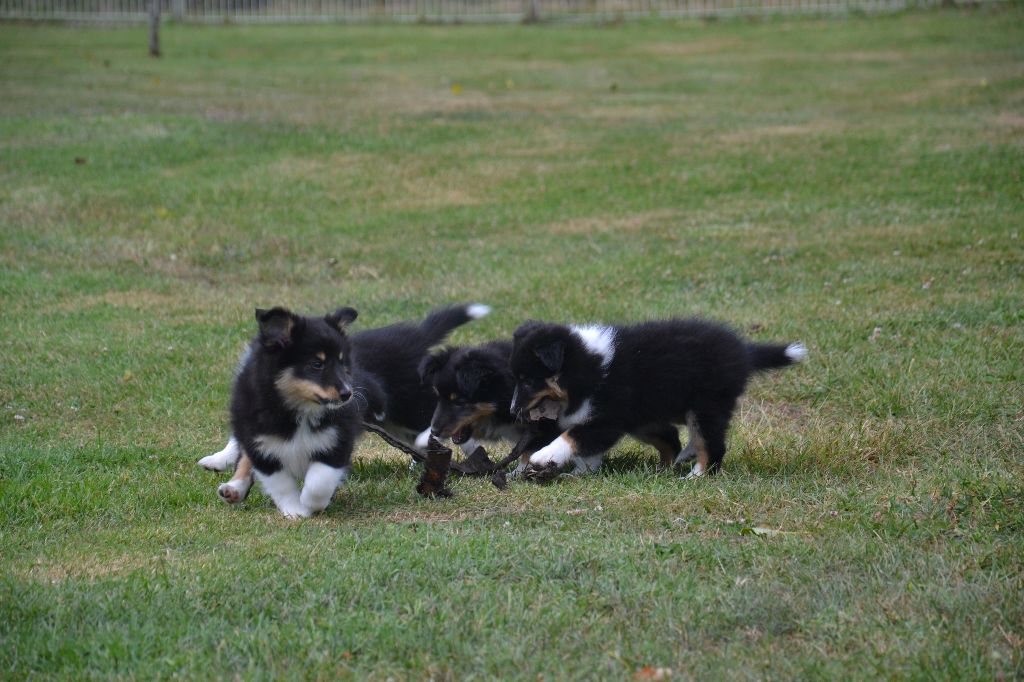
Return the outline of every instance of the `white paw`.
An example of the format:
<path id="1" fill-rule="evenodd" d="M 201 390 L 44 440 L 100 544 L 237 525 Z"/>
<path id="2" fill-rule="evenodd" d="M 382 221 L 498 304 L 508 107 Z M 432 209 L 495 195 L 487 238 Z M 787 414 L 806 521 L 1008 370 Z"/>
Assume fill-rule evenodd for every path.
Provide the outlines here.
<path id="1" fill-rule="evenodd" d="M 225 502 L 229 504 L 238 504 L 245 500 L 249 492 L 252 483 L 251 480 L 233 480 L 219 485 L 217 492 L 219 497 Z"/>
<path id="2" fill-rule="evenodd" d="M 304 489 L 300 497 L 300 504 L 311 512 L 319 512 L 324 510 L 329 504 L 332 498 L 332 495 L 325 496 L 321 494 L 310 493 Z"/>
<path id="3" fill-rule="evenodd" d="M 297 502 L 279 506 L 279 510 L 284 517 L 290 519 L 296 519 L 307 518 L 311 516 L 312 511 L 303 504 Z"/>
<path id="4" fill-rule="evenodd" d="M 704 476 L 705 471 L 703 467 L 700 462 L 695 462 L 690 472 L 683 478 L 687 480 L 693 479 Z"/>
<path id="5" fill-rule="evenodd" d="M 560 437 L 543 448 L 534 453 L 530 458 L 530 463 L 538 467 L 548 466 L 553 464 L 559 467 L 566 465 L 573 456 L 572 448 L 565 437 Z"/>
<path id="6" fill-rule="evenodd" d="M 425 451 L 429 443 L 429 439 L 431 434 L 431 430 L 429 427 L 419 433 L 415 439 L 414 446 L 421 451 Z"/>

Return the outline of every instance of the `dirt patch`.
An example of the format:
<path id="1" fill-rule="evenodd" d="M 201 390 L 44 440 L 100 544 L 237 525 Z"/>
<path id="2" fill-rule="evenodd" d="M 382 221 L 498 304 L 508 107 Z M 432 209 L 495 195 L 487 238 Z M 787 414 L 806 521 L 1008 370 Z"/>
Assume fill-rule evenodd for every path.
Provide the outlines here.
<path id="1" fill-rule="evenodd" d="M 804 422 L 810 417 L 810 412 L 806 406 L 798 404 L 782 403 L 777 403 L 755 400 L 742 400 L 738 414 L 741 422 L 753 429 L 763 429 L 783 427 L 800 422 Z"/>
<path id="2" fill-rule="evenodd" d="M 1004 112 L 993 118 L 993 124 L 1002 127 L 1016 129 L 1024 129 L 1024 115 L 1012 112 Z"/>
<path id="3" fill-rule="evenodd" d="M 718 39 L 707 39 L 684 43 L 656 43 L 640 46 L 634 51 L 640 54 L 656 56 L 681 57 L 715 53 L 741 47 L 742 41 L 735 38 L 720 38 Z"/>
<path id="4" fill-rule="evenodd" d="M 741 144 L 764 141 L 769 139 L 806 136 L 828 133 L 840 133 L 847 127 L 843 122 L 831 120 L 818 120 L 807 123 L 800 124 L 765 126 L 755 127 L 724 134 L 718 139 L 730 144 Z"/>
<path id="5" fill-rule="evenodd" d="M 591 216 L 552 223 L 543 226 L 540 231 L 552 234 L 571 235 L 580 235 L 596 233 L 617 232 L 640 232 L 655 226 L 659 227 L 669 224 L 673 224 L 679 217 L 679 211 L 668 209 L 661 209 L 625 216 L 609 217 Z"/>
<path id="6" fill-rule="evenodd" d="M 105 558 L 101 560 L 97 557 L 79 556 L 61 562 L 39 558 L 26 570 L 20 572 L 25 578 L 53 584 L 70 579 L 96 579 L 128 573 L 151 566 L 154 558 L 139 556 L 126 556 Z"/>

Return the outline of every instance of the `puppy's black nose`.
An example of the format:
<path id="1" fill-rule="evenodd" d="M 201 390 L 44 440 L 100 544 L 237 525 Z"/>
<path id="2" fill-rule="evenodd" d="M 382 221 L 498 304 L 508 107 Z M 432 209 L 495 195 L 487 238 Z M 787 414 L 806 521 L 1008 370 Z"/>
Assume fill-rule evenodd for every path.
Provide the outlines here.
<path id="1" fill-rule="evenodd" d="M 340 401 L 344 402 L 348 400 L 352 397 L 352 390 L 344 389 L 339 392 L 339 397 Z"/>

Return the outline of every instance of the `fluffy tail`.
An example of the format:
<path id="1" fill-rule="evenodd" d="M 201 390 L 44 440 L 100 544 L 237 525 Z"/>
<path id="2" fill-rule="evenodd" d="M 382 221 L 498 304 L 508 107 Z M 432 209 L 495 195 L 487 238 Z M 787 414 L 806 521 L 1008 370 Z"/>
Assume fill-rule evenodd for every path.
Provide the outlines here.
<path id="1" fill-rule="evenodd" d="M 451 306 L 434 310 L 424 319 L 419 328 L 427 347 L 441 343 L 452 330 L 468 322 L 485 316 L 491 312 L 491 307 L 483 304 L 468 304 Z"/>
<path id="2" fill-rule="evenodd" d="M 748 350 L 753 370 L 758 371 L 784 367 L 801 361 L 806 358 L 808 352 L 806 347 L 803 343 L 797 342 L 786 345 L 782 344 L 771 344 L 749 343 Z"/>

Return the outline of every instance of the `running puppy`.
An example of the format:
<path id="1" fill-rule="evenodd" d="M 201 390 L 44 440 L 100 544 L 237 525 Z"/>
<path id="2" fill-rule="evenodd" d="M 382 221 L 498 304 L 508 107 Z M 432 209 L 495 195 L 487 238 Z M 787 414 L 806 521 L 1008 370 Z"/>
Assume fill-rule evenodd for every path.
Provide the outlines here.
<path id="1" fill-rule="evenodd" d="M 623 326 L 571 326 L 527 321 L 515 331 L 510 366 L 516 381 L 511 413 L 529 419 L 546 405 L 555 405 L 562 434 L 530 457 L 530 466 L 540 471 L 556 471 L 574 460 L 578 469 L 598 470 L 606 452 L 627 433 L 654 445 L 661 453 L 663 462 L 675 452 L 677 465 L 686 459 L 686 450 L 680 450 L 677 425 L 688 425 L 696 458 L 689 476 L 718 473 L 725 451 L 725 434 L 738 400 L 753 372 L 790 365 L 805 358 L 807 351 L 803 344 L 749 344 L 724 326 L 698 320 L 666 320 Z"/>
<path id="2" fill-rule="evenodd" d="M 435 405 L 434 392 L 421 384 L 418 369 L 421 361 L 431 347 L 443 341 L 454 328 L 490 313 L 490 307 L 480 304 L 446 306 L 433 310 L 421 323 L 399 323 L 346 335 L 343 329 L 355 318 L 356 312 L 346 307 L 346 321 L 337 329 L 349 349 L 346 356 L 356 430 L 348 430 L 341 434 L 351 447 L 365 425 L 375 425 L 397 440 L 412 445 L 420 433 L 429 434 L 429 421 Z M 237 465 L 233 478 L 218 488 L 218 494 L 229 503 L 241 502 L 247 495 L 252 483 L 252 460 L 243 454 L 238 431 L 234 432 L 224 449 L 198 461 L 204 468 L 222 471 Z M 250 344 L 236 371 L 236 394 L 242 377 L 254 373 L 253 364 L 260 355 L 263 322 L 260 335 Z M 307 325 L 298 325 L 288 347 L 298 353 L 297 339 L 307 339 Z M 304 411 L 294 411 L 287 417 L 298 424 L 304 420 Z M 275 354 L 283 358 L 283 350 L 272 345 L 261 354 Z M 283 366 L 270 368 L 274 377 L 289 369 L 286 361 Z M 422 455 L 427 453 L 427 438 L 418 449 Z M 251 456 L 251 447 L 244 452 Z M 278 388 L 275 378 L 274 391 Z"/>
<path id="3" fill-rule="evenodd" d="M 286 309 L 278 307 L 268 310 L 256 309 L 259 333 L 251 343 L 249 356 L 243 361 L 232 391 L 230 414 L 232 430 L 242 452 L 251 462 L 256 477 L 282 514 L 290 518 L 306 517 L 327 507 L 336 489 L 348 477 L 354 443 L 361 431 L 361 415 L 353 397 L 351 345 L 344 328 L 358 316 L 353 308 L 341 308 L 326 317 L 301 317 Z"/>

